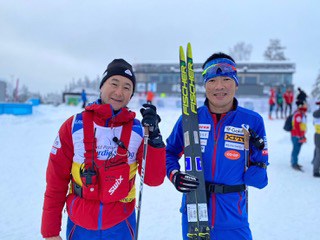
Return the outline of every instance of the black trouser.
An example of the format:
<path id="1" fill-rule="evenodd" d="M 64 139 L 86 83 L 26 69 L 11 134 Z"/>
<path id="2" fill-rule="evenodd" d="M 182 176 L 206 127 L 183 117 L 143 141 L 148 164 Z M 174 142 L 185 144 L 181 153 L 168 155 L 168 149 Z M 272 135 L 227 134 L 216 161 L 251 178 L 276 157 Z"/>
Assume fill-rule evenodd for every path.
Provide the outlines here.
<path id="1" fill-rule="evenodd" d="M 273 110 L 273 108 L 275 104 L 270 104 L 269 107 L 269 116 L 270 118 Z"/>
<path id="2" fill-rule="evenodd" d="M 281 119 L 283 116 L 283 104 L 281 103 L 282 104 L 277 104 L 276 113 L 276 118 L 278 118 L 278 111 L 280 108 L 280 113 L 281 117 L 280 115 Z"/>
<path id="3" fill-rule="evenodd" d="M 83 107 L 84 109 L 86 105 L 86 101 L 83 101 L 82 109 Z"/>
<path id="4" fill-rule="evenodd" d="M 286 117 L 292 114 L 292 104 L 291 103 L 287 103 L 285 107 L 285 117 Z M 289 107 L 289 113 L 287 116 L 287 110 Z"/>

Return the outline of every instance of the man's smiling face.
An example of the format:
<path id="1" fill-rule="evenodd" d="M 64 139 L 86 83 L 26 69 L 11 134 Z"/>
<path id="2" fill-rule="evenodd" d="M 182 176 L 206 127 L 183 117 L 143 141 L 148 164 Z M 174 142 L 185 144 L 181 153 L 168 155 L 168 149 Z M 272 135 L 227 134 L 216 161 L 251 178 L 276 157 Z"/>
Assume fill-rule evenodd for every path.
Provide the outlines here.
<path id="1" fill-rule="evenodd" d="M 133 84 L 131 80 L 123 76 L 119 75 L 113 75 L 105 81 L 105 82 L 101 88 L 100 91 L 101 100 L 103 104 L 111 104 L 113 109 L 116 111 L 119 110 L 124 107 L 128 104 L 132 95 L 133 89 Z"/>

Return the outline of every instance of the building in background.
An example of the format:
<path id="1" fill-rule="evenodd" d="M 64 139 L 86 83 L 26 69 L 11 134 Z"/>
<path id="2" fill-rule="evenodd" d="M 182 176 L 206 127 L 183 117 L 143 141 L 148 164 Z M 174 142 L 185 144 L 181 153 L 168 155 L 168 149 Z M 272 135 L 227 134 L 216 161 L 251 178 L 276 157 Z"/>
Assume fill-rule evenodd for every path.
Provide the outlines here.
<path id="1" fill-rule="evenodd" d="M 2 102 L 6 101 L 6 97 L 7 85 L 5 81 L 0 80 L 0 102 Z"/>
<path id="2" fill-rule="evenodd" d="M 239 88 L 237 92 L 237 97 L 268 97 L 270 87 L 280 87 L 284 89 L 290 86 L 293 90 L 293 75 L 295 71 L 295 65 L 296 64 L 282 61 L 277 62 L 249 63 L 241 62 L 237 63 L 238 76 L 239 80 Z M 179 64 L 134 64 L 134 68 L 137 81 L 136 91 L 139 93 L 144 93 L 148 91 L 152 91 L 158 95 L 164 93 L 168 96 L 180 96 L 180 80 L 179 82 L 180 75 Z M 194 67 L 196 86 L 198 96 L 204 96 L 205 89 L 204 89 L 202 81 L 202 64 L 194 64 Z"/>

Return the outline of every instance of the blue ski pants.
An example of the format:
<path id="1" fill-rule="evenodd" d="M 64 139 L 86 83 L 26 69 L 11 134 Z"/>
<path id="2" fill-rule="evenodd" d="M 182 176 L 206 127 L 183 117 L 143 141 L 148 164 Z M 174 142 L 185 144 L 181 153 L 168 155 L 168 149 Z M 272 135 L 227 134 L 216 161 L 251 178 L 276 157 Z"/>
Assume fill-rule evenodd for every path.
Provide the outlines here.
<path id="1" fill-rule="evenodd" d="M 299 164 L 298 163 L 298 157 L 302 144 L 303 143 L 299 143 L 299 138 L 297 137 L 291 137 L 291 140 L 293 144 L 293 148 L 291 156 L 291 165 Z"/>
<path id="2" fill-rule="evenodd" d="M 103 230 L 88 230 L 76 225 L 68 217 L 67 229 L 66 234 L 67 240 L 106 240 L 104 239 L 111 240 L 134 240 L 134 236 L 136 228 L 136 215 L 134 211 L 127 219 L 114 226 L 111 228 Z"/>

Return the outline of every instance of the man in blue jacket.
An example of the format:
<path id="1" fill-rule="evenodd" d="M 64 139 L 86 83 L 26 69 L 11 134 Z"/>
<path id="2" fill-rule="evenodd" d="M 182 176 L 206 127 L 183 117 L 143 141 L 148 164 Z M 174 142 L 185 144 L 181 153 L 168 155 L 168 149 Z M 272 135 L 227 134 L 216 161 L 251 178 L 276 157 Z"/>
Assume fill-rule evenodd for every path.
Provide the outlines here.
<path id="1" fill-rule="evenodd" d="M 235 94 L 238 88 L 238 79 L 235 61 L 229 56 L 223 53 L 215 53 L 207 59 L 203 66 L 203 80 L 205 85 L 206 95 L 205 105 L 198 109 L 199 131 L 201 140 L 202 158 L 207 189 L 209 224 L 211 230 L 209 239 L 220 240 L 248 240 L 253 238 L 249 226 L 246 205 L 245 185 L 255 187 L 260 189 L 265 187 L 268 183 L 266 168 L 268 164 L 268 154 L 264 124 L 262 117 L 257 113 L 239 106 Z M 199 183 L 196 178 L 180 170 L 179 160 L 184 150 L 182 123 L 182 116 L 176 123 L 171 134 L 167 139 L 166 158 L 167 175 L 178 191 L 185 193 L 196 189 Z M 264 138 L 265 146 L 263 150 L 258 149 L 250 144 L 249 166 L 246 171 L 245 165 L 244 136 L 242 124 L 246 124 L 260 136 Z M 182 229 L 183 239 L 187 239 L 187 223 L 186 194 L 183 194 L 181 210 L 182 216 Z M 215 188 L 216 184 L 223 185 L 223 190 Z"/>

